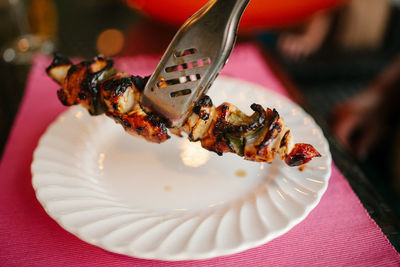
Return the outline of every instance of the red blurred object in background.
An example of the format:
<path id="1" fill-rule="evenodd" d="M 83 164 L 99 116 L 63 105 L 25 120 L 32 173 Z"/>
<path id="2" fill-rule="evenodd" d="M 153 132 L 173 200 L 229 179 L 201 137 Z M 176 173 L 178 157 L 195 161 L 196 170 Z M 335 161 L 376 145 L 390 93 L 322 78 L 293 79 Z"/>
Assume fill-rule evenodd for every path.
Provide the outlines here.
<path id="1" fill-rule="evenodd" d="M 303 20 L 317 11 L 334 7 L 346 0 L 252 0 L 243 16 L 240 27 L 243 30 L 268 29 L 281 27 L 302 21 Z M 205 4 L 207 0 L 144 0 L 125 0 L 129 5 L 139 10 L 153 18 L 177 26 L 182 25 L 188 18 Z"/>

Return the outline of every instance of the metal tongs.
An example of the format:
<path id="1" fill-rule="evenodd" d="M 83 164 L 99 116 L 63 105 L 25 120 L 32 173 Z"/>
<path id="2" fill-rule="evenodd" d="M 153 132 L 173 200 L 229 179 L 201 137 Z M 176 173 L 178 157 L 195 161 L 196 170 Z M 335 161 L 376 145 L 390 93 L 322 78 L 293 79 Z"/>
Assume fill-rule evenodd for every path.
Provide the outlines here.
<path id="1" fill-rule="evenodd" d="M 169 120 L 170 127 L 180 128 L 191 113 L 193 106 L 207 91 L 227 61 L 236 40 L 238 25 L 241 17 L 250 0 L 211 0 L 185 22 L 177 32 L 147 84 L 144 90 L 142 105 L 156 111 Z"/>

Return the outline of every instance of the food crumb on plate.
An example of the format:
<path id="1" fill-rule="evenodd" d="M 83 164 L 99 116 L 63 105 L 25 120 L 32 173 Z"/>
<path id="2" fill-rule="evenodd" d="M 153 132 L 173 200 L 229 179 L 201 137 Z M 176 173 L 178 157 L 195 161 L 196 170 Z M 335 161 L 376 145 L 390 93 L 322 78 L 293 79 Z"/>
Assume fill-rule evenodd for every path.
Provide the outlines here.
<path id="1" fill-rule="evenodd" d="M 173 188 L 171 188 L 173 187 L 168 185 L 164 187 L 164 190 L 167 192 L 171 192 Z"/>
<path id="2" fill-rule="evenodd" d="M 242 170 L 240 169 L 236 171 L 235 174 L 236 176 L 242 178 L 246 176 L 247 174 L 245 170 Z"/>
<path id="3" fill-rule="evenodd" d="M 304 169 L 308 166 L 304 164 L 302 165 L 301 165 L 298 167 L 299 171 L 304 171 Z"/>

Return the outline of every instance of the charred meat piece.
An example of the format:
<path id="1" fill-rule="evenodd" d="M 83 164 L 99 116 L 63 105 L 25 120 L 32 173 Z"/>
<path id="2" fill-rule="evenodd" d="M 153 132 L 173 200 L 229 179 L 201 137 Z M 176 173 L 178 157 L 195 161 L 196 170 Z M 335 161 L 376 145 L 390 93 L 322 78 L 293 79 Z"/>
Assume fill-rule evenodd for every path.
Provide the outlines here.
<path id="1" fill-rule="evenodd" d="M 190 141 L 200 141 L 203 148 L 215 152 L 220 155 L 227 152 L 234 153 L 248 160 L 260 162 L 271 162 L 277 155 L 290 166 L 296 166 L 304 164 L 321 155 L 310 144 L 293 144 L 291 130 L 286 126 L 276 110 L 266 109 L 257 104 L 250 105 L 254 113 L 249 116 L 230 103 L 224 103 L 216 108 L 208 96 L 203 96 L 195 105 L 186 123 L 179 129 L 174 128 L 169 130 L 180 137 L 182 132 L 186 133 Z M 143 89 L 148 79 L 124 73 L 116 73 L 113 67 L 113 62 L 100 57 L 74 65 L 66 58 L 56 55 L 52 63 L 46 70 L 50 77 L 63 86 L 57 93 L 61 102 L 67 106 L 81 104 L 93 115 L 104 113 L 122 126 L 131 135 L 141 137 L 151 142 L 160 143 L 169 139 L 167 128 L 167 120 L 148 109 L 143 109 L 140 102 Z"/>
<path id="2" fill-rule="evenodd" d="M 99 85 L 101 98 L 107 107 L 107 110 L 118 113 L 127 113 L 132 110 L 139 100 L 139 93 L 131 79 L 131 75 L 124 73 L 117 73 L 116 75 L 112 76 L 105 80 Z"/>
<path id="3" fill-rule="evenodd" d="M 64 81 L 67 76 L 68 71 L 71 66 L 72 66 L 72 62 L 69 59 L 58 53 L 55 53 L 53 60 L 51 64 L 47 69 L 46 67 L 46 71 L 51 78 L 59 84 L 63 84 Z"/>
<path id="4" fill-rule="evenodd" d="M 135 85 L 135 81 L 137 82 L 138 78 L 125 73 L 117 73 L 116 75 L 112 76 L 105 80 L 100 85 L 100 95 L 107 109 L 106 115 L 113 118 L 116 122 L 121 124 L 128 133 L 134 136 L 142 137 L 148 141 L 158 143 L 163 142 L 169 138 L 166 126 L 162 118 L 159 117 L 155 114 L 145 112 L 141 107 L 139 102 L 140 98 L 140 92 Z"/>
<path id="5" fill-rule="evenodd" d="M 98 115 L 106 112 L 106 115 L 111 117 L 125 128 L 127 132 L 135 136 L 143 137 L 146 141 L 161 143 L 169 138 L 165 122 L 160 118 L 153 114 L 144 112 L 139 103 L 140 92 L 136 87 L 136 83 L 143 90 L 145 83 L 145 79 L 138 76 L 133 76 L 126 73 L 116 73 L 113 67 L 113 62 L 99 57 L 91 61 L 85 61 L 75 65 L 67 64 L 65 59 L 60 60 L 60 56 L 56 56 L 52 63 L 47 69 L 47 73 L 56 81 L 63 86 L 57 93 L 58 97 L 63 104 L 68 106 L 80 104 L 87 109 L 91 115 Z M 65 76 L 61 77 L 62 72 Z"/>
<path id="6" fill-rule="evenodd" d="M 174 133 L 180 135 L 181 130 L 187 134 L 190 141 L 200 141 L 207 131 L 209 129 L 215 115 L 215 108 L 212 103 L 211 99 L 207 96 L 202 97 L 194 107 L 191 114 L 188 119 L 186 123 L 180 129 L 176 129 Z"/>
<path id="7" fill-rule="evenodd" d="M 68 61 L 56 56 L 51 65 L 47 69 L 47 73 L 56 81 L 62 85 L 61 89 L 57 91 L 58 97 L 63 104 L 67 106 L 78 104 L 80 104 L 85 107 L 89 111 L 91 115 L 98 115 L 104 113 L 105 109 L 104 104 L 100 98 L 99 83 L 107 77 L 115 73 L 112 61 L 101 58 L 95 58 L 94 60 L 80 63 L 75 65 L 67 64 Z M 61 75 L 66 74 L 63 80 Z"/>
<path id="8" fill-rule="evenodd" d="M 134 136 L 141 137 L 145 139 L 150 142 L 161 143 L 170 138 L 168 134 L 167 129 L 164 123 L 156 116 L 151 114 L 149 115 L 145 113 L 142 109 L 136 108 L 130 112 L 123 114 L 116 112 L 106 112 L 106 115 L 113 118 L 116 122 L 121 124 L 128 133 Z"/>
<path id="9" fill-rule="evenodd" d="M 287 156 L 285 158 L 285 162 L 290 166 L 297 166 L 302 165 L 310 161 L 312 158 L 321 156 L 311 145 L 302 143 L 297 143 Z"/>

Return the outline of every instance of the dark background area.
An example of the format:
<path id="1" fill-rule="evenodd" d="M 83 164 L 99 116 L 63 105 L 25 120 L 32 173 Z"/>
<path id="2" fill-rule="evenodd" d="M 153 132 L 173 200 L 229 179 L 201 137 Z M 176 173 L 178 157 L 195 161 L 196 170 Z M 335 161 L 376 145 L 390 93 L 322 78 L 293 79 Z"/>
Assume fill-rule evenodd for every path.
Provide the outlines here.
<path id="1" fill-rule="evenodd" d="M 83 1 L 71 0 L 67 1 L 59 0 L 54 1 L 48 1 L 54 4 L 57 17 L 57 29 L 54 39 L 56 50 L 68 56 L 74 57 L 89 58 L 94 57 L 98 53 L 96 49 L 96 41 L 98 34 L 107 28 L 116 28 L 124 31 L 127 27 L 132 25 L 139 19 L 139 15 L 120 1 L 102 0 L 87 0 Z M 0 107 L 0 155 L 2 155 L 5 144 L 20 103 L 23 93 L 27 77 L 30 67 L 30 63 L 22 64 L 7 63 L 0 59 L 0 99 L 2 99 Z M 2 8 L 0 5 L 0 15 L 2 23 L 0 23 L 0 48 L 2 52 L 13 40 L 19 37 L 20 32 L 17 26 L 16 17 L 13 10 L 5 4 Z"/>
<path id="2" fill-rule="evenodd" d="M 400 51 L 400 8 L 392 6 L 382 44 L 375 49 L 347 52 L 332 46 L 328 40 L 316 54 L 311 56 L 306 61 L 296 62 L 288 61 L 281 57 L 278 51 L 273 52 L 296 85 L 304 95 L 313 110 L 325 121 L 329 123 L 333 107 L 362 91 L 389 65 Z M 392 169 L 394 164 L 399 165 L 388 148 L 394 147 L 394 143 L 397 125 L 392 125 L 393 130 L 392 135 L 382 139 L 380 145 L 376 148 L 364 159 L 356 159 L 359 165 L 367 177 L 396 212 L 400 216 L 400 202 L 398 193 L 392 190 L 392 181 L 400 177 L 393 177 Z M 263 40 L 262 33 L 259 39 Z"/>

